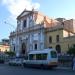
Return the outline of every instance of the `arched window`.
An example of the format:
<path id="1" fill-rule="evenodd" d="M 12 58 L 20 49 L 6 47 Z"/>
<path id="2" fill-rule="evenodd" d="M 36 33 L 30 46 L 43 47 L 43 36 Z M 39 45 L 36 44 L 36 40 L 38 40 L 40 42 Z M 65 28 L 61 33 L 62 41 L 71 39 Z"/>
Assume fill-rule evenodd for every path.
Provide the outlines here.
<path id="1" fill-rule="evenodd" d="M 26 50 L 26 44 L 24 43 L 22 43 L 22 49 L 21 53 L 24 54 L 25 54 Z"/>
<path id="2" fill-rule="evenodd" d="M 61 46 L 60 45 L 56 45 L 56 49 L 57 53 L 61 53 Z"/>
<path id="3" fill-rule="evenodd" d="M 75 48 L 75 44 L 73 44 L 74 49 Z"/>

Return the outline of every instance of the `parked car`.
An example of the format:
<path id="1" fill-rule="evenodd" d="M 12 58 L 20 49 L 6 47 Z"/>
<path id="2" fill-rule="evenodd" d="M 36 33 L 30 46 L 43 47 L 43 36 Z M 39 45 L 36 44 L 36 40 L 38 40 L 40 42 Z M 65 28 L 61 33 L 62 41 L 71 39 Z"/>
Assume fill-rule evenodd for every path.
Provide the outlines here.
<path id="1" fill-rule="evenodd" d="M 23 58 L 12 58 L 14 59 L 10 59 L 8 63 L 10 65 L 17 66 L 21 66 L 23 61 Z"/>

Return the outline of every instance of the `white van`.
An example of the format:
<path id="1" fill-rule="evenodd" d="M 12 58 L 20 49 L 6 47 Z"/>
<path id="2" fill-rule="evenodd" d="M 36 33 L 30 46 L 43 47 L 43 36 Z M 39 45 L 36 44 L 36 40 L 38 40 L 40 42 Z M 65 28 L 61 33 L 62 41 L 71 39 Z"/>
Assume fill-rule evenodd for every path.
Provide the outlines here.
<path id="1" fill-rule="evenodd" d="M 24 60 L 23 63 L 24 66 L 28 66 L 27 65 L 29 66 L 40 67 L 46 67 L 50 68 L 55 67 L 58 65 L 58 59 L 56 50 L 55 50 L 51 48 L 52 49 L 49 48 L 47 49 L 42 50 L 30 51 L 28 54 L 28 60 Z"/>

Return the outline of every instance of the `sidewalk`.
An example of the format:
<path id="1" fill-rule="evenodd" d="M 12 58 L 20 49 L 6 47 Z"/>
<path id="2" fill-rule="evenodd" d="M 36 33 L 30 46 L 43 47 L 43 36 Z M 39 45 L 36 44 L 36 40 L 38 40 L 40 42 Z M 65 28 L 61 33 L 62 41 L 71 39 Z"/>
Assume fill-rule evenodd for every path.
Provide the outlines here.
<path id="1" fill-rule="evenodd" d="M 56 69 L 68 70 L 72 70 L 72 68 L 70 67 L 57 67 Z"/>
<path id="2" fill-rule="evenodd" d="M 61 70 L 72 71 L 73 71 L 73 69 L 70 67 L 56 67 L 55 69 Z M 75 71 L 74 71 L 74 72 L 75 72 Z"/>

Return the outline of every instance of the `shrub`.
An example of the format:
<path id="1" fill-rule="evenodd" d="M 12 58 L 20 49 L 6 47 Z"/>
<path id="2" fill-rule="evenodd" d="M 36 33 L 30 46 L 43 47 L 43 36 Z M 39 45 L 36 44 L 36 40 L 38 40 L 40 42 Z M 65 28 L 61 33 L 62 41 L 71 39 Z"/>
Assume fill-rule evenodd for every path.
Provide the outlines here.
<path id="1" fill-rule="evenodd" d="M 7 51 L 4 53 L 10 56 L 15 56 L 15 52 L 11 51 Z"/>
<path id="2" fill-rule="evenodd" d="M 66 52 L 71 55 L 75 55 L 75 47 L 72 47 Z"/>

